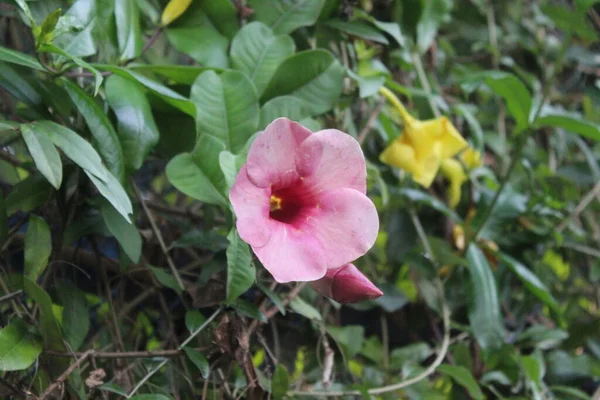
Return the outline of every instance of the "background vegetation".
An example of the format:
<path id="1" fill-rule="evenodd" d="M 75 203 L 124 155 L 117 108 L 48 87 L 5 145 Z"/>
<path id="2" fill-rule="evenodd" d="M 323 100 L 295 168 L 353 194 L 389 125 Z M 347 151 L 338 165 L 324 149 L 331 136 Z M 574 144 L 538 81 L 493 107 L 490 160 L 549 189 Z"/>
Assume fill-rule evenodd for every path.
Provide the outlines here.
<path id="1" fill-rule="evenodd" d="M 600 65 L 598 38 L 600 18 L 596 1 L 392 0 L 196 0 L 180 15 L 162 15 L 166 0 L 16 0 L 0 2 L 0 178 L 2 185 L 0 204 L 0 398 L 180 399 L 295 398 L 329 395 L 392 399 L 591 399 L 600 382 L 600 204 Z M 358 138 L 368 159 L 369 193 L 380 213 L 381 231 L 375 247 L 356 264 L 386 293 L 376 300 L 345 307 L 317 295 L 302 284 L 276 285 L 234 231 L 227 194 L 253 135 L 278 116 L 287 116 L 315 130 L 333 126 Z M 404 172 L 380 163 L 378 154 L 401 133 L 401 117 L 377 92 L 383 84 L 397 94 L 412 114 L 422 120 L 445 114 L 483 157 L 483 165 L 469 172 L 457 208 L 448 207 L 448 182 L 441 176 L 429 190 L 419 187 Z"/>

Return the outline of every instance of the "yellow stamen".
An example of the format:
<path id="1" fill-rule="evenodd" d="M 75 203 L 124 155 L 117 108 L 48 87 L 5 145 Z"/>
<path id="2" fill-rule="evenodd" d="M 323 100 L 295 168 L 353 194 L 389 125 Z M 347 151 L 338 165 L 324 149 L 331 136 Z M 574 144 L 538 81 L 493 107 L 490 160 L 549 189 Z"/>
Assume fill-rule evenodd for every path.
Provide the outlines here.
<path id="1" fill-rule="evenodd" d="M 271 195 L 270 200 L 270 211 L 277 211 L 281 209 L 282 207 L 282 202 L 281 198 L 277 197 L 278 196 Z"/>

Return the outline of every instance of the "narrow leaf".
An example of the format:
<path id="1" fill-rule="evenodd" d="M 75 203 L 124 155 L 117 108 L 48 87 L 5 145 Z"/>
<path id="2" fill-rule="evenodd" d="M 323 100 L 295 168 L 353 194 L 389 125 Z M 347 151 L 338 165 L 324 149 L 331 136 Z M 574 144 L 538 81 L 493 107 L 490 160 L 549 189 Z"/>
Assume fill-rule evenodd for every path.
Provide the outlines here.
<path id="1" fill-rule="evenodd" d="M 22 125 L 21 130 L 22 135 L 25 142 L 38 170 L 48 181 L 55 189 L 59 189 L 62 182 L 62 163 L 58 152 L 47 135 L 32 129 L 31 125 Z"/>
<path id="2" fill-rule="evenodd" d="M 39 278 L 48 265 L 48 261 L 52 250 L 51 236 L 50 229 L 45 221 L 39 217 L 31 215 L 28 221 L 28 228 L 24 238 L 25 254 L 24 260 L 25 275 L 35 281 Z"/>
<path id="3" fill-rule="evenodd" d="M 235 229 L 229 233 L 228 237 L 230 244 L 226 252 L 227 258 L 227 290 L 226 301 L 230 304 L 253 285 L 255 278 L 255 269 L 252 263 L 252 258 L 249 246 L 239 236 Z"/>

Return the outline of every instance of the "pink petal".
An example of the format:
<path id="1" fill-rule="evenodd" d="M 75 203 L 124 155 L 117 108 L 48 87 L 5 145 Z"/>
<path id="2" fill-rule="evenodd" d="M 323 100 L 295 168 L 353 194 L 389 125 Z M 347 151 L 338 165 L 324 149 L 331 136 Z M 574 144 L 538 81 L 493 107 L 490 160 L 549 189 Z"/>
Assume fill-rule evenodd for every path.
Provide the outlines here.
<path id="1" fill-rule="evenodd" d="M 254 247 L 260 247 L 265 245 L 268 241 L 271 235 L 271 231 L 269 222 L 270 202 L 270 189 L 256 187 L 248 178 L 246 165 L 244 165 L 239 172 L 235 182 L 230 191 L 229 197 L 237 218 L 236 224 L 240 237 L 249 244 Z"/>
<path id="2" fill-rule="evenodd" d="M 293 281 L 313 281 L 322 278 L 327 270 L 324 251 L 318 240 L 309 232 L 303 231 L 282 223 L 274 222 L 270 225 L 273 228 L 269 242 L 262 247 L 252 249 L 263 265 L 273 276 L 276 281 L 282 283 Z"/>
<path id="3" fill-rule="evenodd" d="M 334 129 L 329 129 L 316 132 L 304 141 L 302 143 L 296 157 L 296 167 L 298 172 L 303 178 L 306 185 L 311 187 L 317 192 L 342 188 L 350 188 L 366 194 L 366 162 L 361 148 L 358 142 L 348 134 Z"/>
<path id="4" fill-rule="evenodd" d="M 362 256 L 374 245 L 379 230 L 379 220 L 375 206 L 368 197 L 353 189 L 339 189 L 323 193 L 319 196 L 317 206 L 307 219 L 303 222 L 319 240 L 325 251 L 327 264 L 330 268 L 348 263 Z"/>
<path id="5" fill-rule="evenodd" d="M 347 264 L 338 268 L 328 269 L 326 275 L 321 279 L 311 283 L 311 287 L 323 296 L 329 297 L 340 303 L 354 303 L 360 301 L 376 299 L 384 294 L 363 274 L 352 264 Z"/>
<path id="6" fill-rule="evenodd" d="M 266 127 L 265 131 L 258 136 L 252 144 L 248 154 L 247 162 L 248 178 L 257 186 L 265 188 L 271 185 L 276 186 L 287 186 L 298 177 L 296 172 L 295 159 L 296 153 L 301 143 L 311 135 L 311 131 L 301 125 L 286 118 L 278 118 Z"/>

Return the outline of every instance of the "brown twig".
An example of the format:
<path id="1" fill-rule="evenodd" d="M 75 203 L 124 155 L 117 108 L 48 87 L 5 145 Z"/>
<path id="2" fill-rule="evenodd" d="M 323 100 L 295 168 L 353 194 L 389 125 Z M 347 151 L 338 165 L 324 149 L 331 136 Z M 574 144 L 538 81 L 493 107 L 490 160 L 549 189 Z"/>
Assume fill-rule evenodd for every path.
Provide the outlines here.
<path id="1" fill-rule="evenodd" d="M 382 110 L 385 103 L 385 99 L 381 98 L 377 105 L 371 113 L 368 120 L 366 124 L 361 131 L 357 139 L 360 145 L 362 145 L 368 134 L 371 130 L 372 126 L 378 117 Z"/>
<path id="2" fill-rule="evenodd" d="M 54 382 L 39 396 L 39 400 L 43 400 L 55 391 L 68 377 L 72 373 L 85 361 L 94 353 L 94 350 L 88 350 L 74 363 L 57 378 L 55 382 Z"/>
<path id="3" fill-rule="evenodd" d="M 0 298 L 0 304 L 6 301 L 8 301 L 22 294 L 24 292 L 21 290 L 17 290 L 17 291 L 10 293 L 7 294 L 1 297 Z"/>
<path id="4" fill-rule="evenodd" d="M 24 165 L 24 162 L 23 162 L 13 155 L 5 151 L 0 151 L 0 159 L 1 159 L 16 167 L 24 169 L 30 172 L 34 172 L 36 169 L 31 166 Z"/>
<path id="5" fill-rule="evenodd" d="M 157 226 L 155 221 L 139 190 L 132 180 L 132 186 L 134 190 L 136 196 L 142 207 L 143 211 L 150 223 L 153 232 L 167 261 L 167 263 L 176 281 L 178 286 L 182 291 L 186 290 L 185 286 L 178 271 L 171 258 L 167 247 L 163 239 L 160 231 Z"/>

